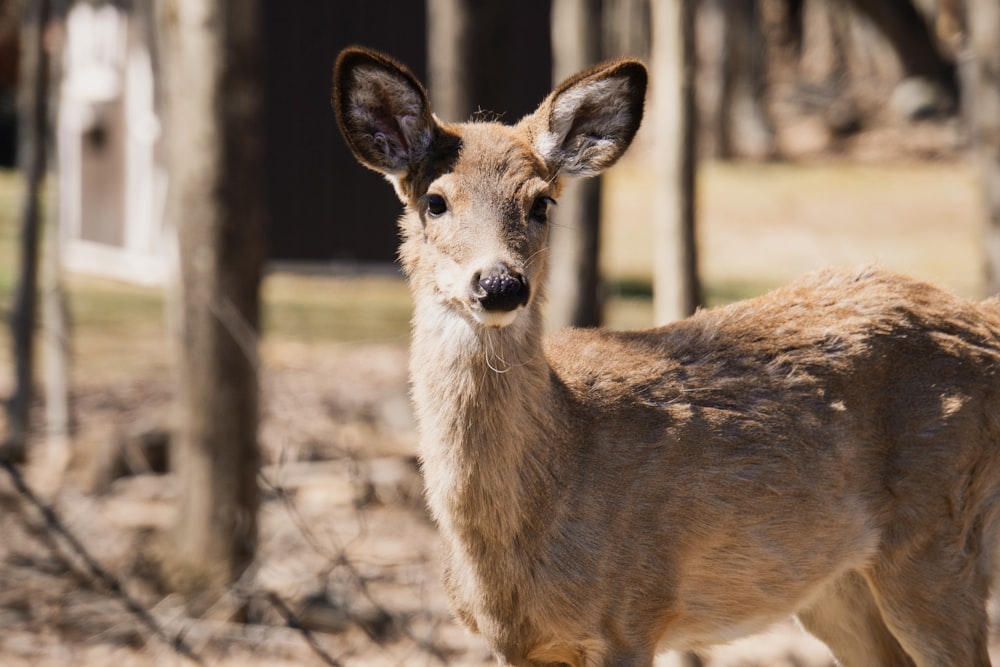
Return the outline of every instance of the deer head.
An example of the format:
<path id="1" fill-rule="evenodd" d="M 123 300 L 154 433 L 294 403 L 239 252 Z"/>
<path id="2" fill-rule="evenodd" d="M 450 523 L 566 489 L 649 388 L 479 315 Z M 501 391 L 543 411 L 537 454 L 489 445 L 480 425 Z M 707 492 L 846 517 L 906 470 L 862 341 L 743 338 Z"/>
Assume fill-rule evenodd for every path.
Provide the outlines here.
<path id="1" fill-rule="evenodd" d="M 341 131 L 358 161 L 389 178 L 406 209 L 400 221 L 403 240 L 400 256 L 419 304 L 429 300 L 450 309 L 474 327 L 505 328 L 517 321 L 519 314 L 540 301 L 547 257 L 548 211 L 559 195 L 561 176 L 592 176 L 612 165 L 629 146 L 641 122 L 647 77 L 645 67 L 639 61 L 622 59 L 593 68 L 570 78 L 547 97 L 535 112 L 511 127 L 495 122 L 440 123 L 432 113 L 425 89 L 405 67 L 385 55 L 361 47 L 343 51 L 335 65 L 333 103 Z"/>

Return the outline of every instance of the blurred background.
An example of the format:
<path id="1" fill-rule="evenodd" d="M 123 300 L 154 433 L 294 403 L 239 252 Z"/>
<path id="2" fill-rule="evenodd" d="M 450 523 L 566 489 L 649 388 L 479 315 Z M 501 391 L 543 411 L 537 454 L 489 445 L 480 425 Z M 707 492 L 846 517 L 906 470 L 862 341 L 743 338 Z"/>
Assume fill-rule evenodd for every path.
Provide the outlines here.
<path id="1" fill-rule="evenodd" d="M 440 585 L 440 546 L 423 505 L 406 381 L 409 297 L 395 262 L 400 204 L 384 179 L 355 163 L 339 135 L 329 104 L 332 65 L 340 49 L 357 43 L 392 54 L 425 83 L 438 118 L 514 121 L 531 112 L 558 81 L 601 60 L 628 54 L 651 64 L 651 82 L 643 127 L 627 155 L 603 177 L 567 188 L 554 215 L 549 325 L 642 328 L 764 291 L 818 267 L 875 264 L 931 281 L 972 299 L 1000 292 L 1000 14 L 993 0 L 314 0 L 0 0 L 0 357 L 0 535 L 0 665 L 332 665 L 491 664 L 488 649 L 452 621 Z M 787 623 L 765 634 L 683 660 L 709 665 L 833 665 L 822 646 Z"/>

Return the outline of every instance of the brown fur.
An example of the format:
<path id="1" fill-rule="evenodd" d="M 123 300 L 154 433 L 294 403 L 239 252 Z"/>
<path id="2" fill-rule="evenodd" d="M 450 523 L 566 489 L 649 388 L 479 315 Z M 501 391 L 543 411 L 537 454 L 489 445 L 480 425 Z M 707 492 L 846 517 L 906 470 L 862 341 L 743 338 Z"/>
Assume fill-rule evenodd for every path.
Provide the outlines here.
<path id="1" fill-rule="evenodd" d="M 423 89 L 403 67 L 371 52 L 352 48 L 337 61 L 335 99 L 339 121 L 360 160 L 390 176 L 404 202 L 402 259 L 415 299 L 411 373 L 428 499 L 448 549 L 446 585 L 459 618 L 486 637 L 504 665 L 651 665 L 656 650 L 702 647 L 756 631 L 793 613 L 847 665 L 988 665 L 986 601 L 991 580 L 1000 486 L 1000 306 L 963 301 L 922 282 L 872 269 L 818 273 L 762 297 L 709 311 L 653 331 L 564 330 L 544 341 L 540 332 L 547 245 L 545 223 L 530 218 L 533 202 L 557 195 L 561 173 L 597 173 L 624 152 L 641 118 L 645 73 L 636 61 L 617 61 L 581 74 L 559 87 L 534 114 L 513 127 L 488 122 L 442 126 L 431 116 Z M 511 312 L 483 312 L 472 292 L 478 272 L 499 262 L 522 277 L 531 290 L 526 305 Z M 396 107 L 413 109 L 426 142 L 400 159 L 403 134 L 379 139 Z M 373 86 L 380 96 L 403 94 L 409 100 L 358 111 Z M 435 217 L 427 208 L 427 194 L 443 197 L 448 211 Z"/>

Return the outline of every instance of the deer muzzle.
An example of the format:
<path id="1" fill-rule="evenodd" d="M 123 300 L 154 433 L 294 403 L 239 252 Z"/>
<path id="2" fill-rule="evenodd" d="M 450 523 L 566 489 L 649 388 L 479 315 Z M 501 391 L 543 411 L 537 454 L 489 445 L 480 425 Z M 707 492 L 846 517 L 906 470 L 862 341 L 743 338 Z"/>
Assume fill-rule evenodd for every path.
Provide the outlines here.
<path id="1" fill-rule="evenodd" d="M 509 312 L 527 304 L 531 292 L 526 278 L 521 274 L 511 269 L 507 264 L 500 262 L 481 272 L 476 273 L 472 282 L 472 294 L 484 310 L 492 312 Z"/>

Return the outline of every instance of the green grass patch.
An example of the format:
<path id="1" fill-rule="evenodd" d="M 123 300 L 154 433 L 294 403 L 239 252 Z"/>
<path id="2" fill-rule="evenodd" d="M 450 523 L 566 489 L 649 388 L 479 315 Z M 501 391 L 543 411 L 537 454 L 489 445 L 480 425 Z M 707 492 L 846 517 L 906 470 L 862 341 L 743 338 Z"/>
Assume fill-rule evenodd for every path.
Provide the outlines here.
<path id="1" fill-rule="evenodd" d="M 703 305 L 707 307 L 714 307 L 758 296 L 778 286 L 777 283 L 758 281 L 741 281 L 713 280 L 704 282 L 702 286 L 702 295 Z"/>
<path id="2" fill-rule="evenodd" d="M 265 279 L 263 287 L 263 328 L 267 339 L 298 341 L 312 343 L 337 342 L 403 342 L 407 340 L 412 309 L 410 295 L 402 278 L 383 276 L 338 277 L 272 274 Z"/>
<path id="3" fill-rule="evenodd" d="M 7 170 L 0 170 L 0 311 L 6 315 L 9 311 L 17 260 L 15 237 L 16 239 L 19 183 L 15 173 Z"/>

